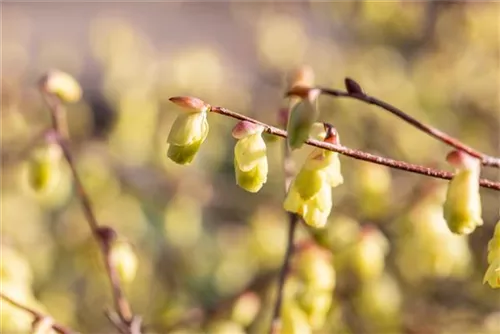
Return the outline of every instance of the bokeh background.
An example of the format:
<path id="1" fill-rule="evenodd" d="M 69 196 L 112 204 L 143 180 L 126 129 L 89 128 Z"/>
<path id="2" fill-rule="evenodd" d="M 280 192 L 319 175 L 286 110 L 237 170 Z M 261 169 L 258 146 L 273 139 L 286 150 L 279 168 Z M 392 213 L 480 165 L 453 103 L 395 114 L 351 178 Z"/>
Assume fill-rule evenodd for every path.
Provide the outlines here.
<path id="1" fill-rule="evenodd" d="M 422 1 L 296 2 L 177 2 L 152 3 L 74 2 L 61 3 L 1 3 L 2 102 L 1 119 L 2 166 L 1 227 L 2 292 L 49 313 L 58 321 L 86 333 L 109 333 L 114 331 L 103 315 L 104 306 L 112 306 L 108 285 L 78 201 L 73 197 L 70 174 L 63 167 L 59 184 L 46 194 L 33 194 L 25 182 L 26 156 L 19 154 L 51 120 L 36 87 L 38 78 L 51 68 L 70 72 L 81 83 L 84 93 L 82 101 L 68 106 L 68 120 L 77 166 L 94 205 L 99 221 L 113 227 L 133 245 L 138 261 L 136 278 L 125 286 L 134 311 L 143 316 L 147 333 L 226 333 L 266 333 L 271 310 L 272 292 L 285 247 L 287 219 L 283 209 L 282 140 L 268 142 L 270 179 L 258 194 L 247 193 L 234 184 L 232 119 L 209 114 L 210 132 L 192 166 L 177 166 L 166 158 L 168 132 L 179 110 L 167 100 L 171 96 L 190 95 L 276 125 L 288 72 L 305 63 L 315 69 L 317 85 L 342 88 L 345 75 L 356 79 L 368 93 L 385 100 L 488 154 L 499 156 L 500 3 Z M 345 183 L 333 191 L 334 207 L 327 229 L 314 232 L 314 237 L 338 259 L 348 244 L 357 242 L 366 224 L 378 228 L 390 242 L 383 277 L 367 286 L 351 286 L 343 280 L 342 265 L 337 267 L 338 293 L 326 325 L 315 333 L 500 333 L 500 292 L 481 283 L 486 267 L 486 245 L 499 218 L 498 192 L 481 189 L 484 225 L 469 237 L 450 235 L 442 218 L 441 205 L 446 182 L 382 168 L 341 156 Z M 451 170 L 444 158 L 449 148 L 381 110 L 353 101 L 320 97 L 322 119 L 335 124 L 344 145 L 382 155 Z M 2 303 L 2 333 L 25 333 L 30 331 L 30 318 Z M 254 293 L 245 303 L 246 321 L 239 325 L 234 313 L 236 297 L 250 284 Z M 484 168 L 483 177 L 498 178 L 498 171 Z M 296 154 L 297 166 L 308 151 L 307 147 Z M 301 226 L 300 239 L 308 240 L 311 234 Z"/>

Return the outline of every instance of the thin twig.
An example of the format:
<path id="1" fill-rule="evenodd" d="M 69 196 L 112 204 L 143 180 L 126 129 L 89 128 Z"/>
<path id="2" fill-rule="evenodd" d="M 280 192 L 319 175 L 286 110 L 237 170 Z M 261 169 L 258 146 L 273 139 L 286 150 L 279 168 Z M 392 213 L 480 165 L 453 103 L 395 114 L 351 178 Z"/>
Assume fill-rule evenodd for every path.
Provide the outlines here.
<path id="1" fill-rule="evenodd" d="M 288 219 L 289 223 L 288 230 L 287 244 L 282 266 L 279 274 L 276 295 L 276 300 L 274 306 L 270 329 L 270 334 L 277 334 L 280 332 L 281 324 L 281 311 L 283 299 L 284 287 L 286 282 L 286 278 L 290 268 L 290 262 L 293 255 L 295 234 L 298 224 L 300 220 L 300 216 L 294 213 L 288 212 Z M 293 161 L 291 157 L 291 149 L 285 141 L 284 146 L 283 168 L 285 177 L 285 195 L 288 190 L 292 181 L 294 173 L 293 169 Z M 278 118 L 281 126 L 286 127 L 286 123 L 288 118 L 289 109 L 281 109 Z"/>
<path id="2" fill-rule="evenodd" d="M 425 124 L 392 105 L 388 103 L 366 94 L 360 89 L 344 91 L 336 89 L 320 88 L 323 94 L 324 94 L 336 97 L 351 98 L 370 104 L 377 106 L 391 113 L 425 133 L 435 138 L 448 145 L 465 152 L 477 158 L 481 159 L 483 165 L 487 166 L 500 168 L 500 158 L 490 156 L 475 149 L 463 143 L 456 138 L 449 135 L 434 127 Z M 353 79 L 346 78 L 346 86 L 351 85 L 360 88 L 360 87 Z"/>
<path id="3" fill-rule="evenodd" d="M 79 199 L 85 216 L 94 237 L 99 246 L 105 264 L 107 276 L 108 276 L 112 290 L 113 299 L 116 311 L 122 323 L 123 327 L 127 328 L 128 333 L 134 334 L 138 334 L 137 330 L 133 331 L 132 325 L 134 322 L 134 317 L 127 299 L 123 291 L 117 271 L 112 262 L 109 241 L 104 239 L 100 232 L 100 227 L 97 220 L 89 197 L 78 174 L 74 160 L 69 147 L 67 128 L 65 117 L 66 112 L 59 98 L 46 92 L 41 88 L 42 95 L 51 113 L 53 130 L 54 130 L 56 139 L 70 168 L 73 177 L 77 195 Z"/>
<path id="4" fill-rule="evenodd" d="M 67 327 L 57 323 L 49 316 L 33 309 L 14 300 L 6 295 L 2 292 L 0 292 L 0 298 L 4 300 L 11 305 L 30 314 L 34 317 L 35 321 L 42 321 L 45 319 L 52 319 L 51 328 L 58 333 L 63 334 L 76 334 L 77 332 Z"/>
<path id="5" fill-rule="evenodd" d="M 353 149 L 340 145 L 318 141 L 313 139 L 309 139 L 305 142 L 308 145 L 321 148 L 339 153 L 352 158 L 378 164 L 408 172 L 414 173 L 436 178 L 449 180 L 453 178 L 454 173 L 424 166 L 410 163 L 404 161 L 396 160 L 379 156 L 369 153 Z M 264 126 L 266 133 L 284 138 L 288 137 L 286 131 L 237 113 L 222 107 L 212 106 L 210 111 L 212 112 L 238 119 L 247 121 Z M 488 179 L 480 179 L 479 183 L 481 187 L 487 188 L 500 191 L 500 182 L 496 182 Z"/>

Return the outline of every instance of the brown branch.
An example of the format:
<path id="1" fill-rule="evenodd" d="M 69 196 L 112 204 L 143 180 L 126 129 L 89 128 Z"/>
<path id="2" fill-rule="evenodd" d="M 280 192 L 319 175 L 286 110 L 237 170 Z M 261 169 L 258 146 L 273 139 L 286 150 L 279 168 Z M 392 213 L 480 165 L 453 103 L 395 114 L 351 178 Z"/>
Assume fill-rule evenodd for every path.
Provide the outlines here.
<path id="1" fill-rule="evenodd" d="M 300 218 L 300 216 L 294 213 L 288 212 L 288 218 L 289 224 L 288 231 L 287 244 L 281 269 L 279 273 L 276 300 L 274 305 L 270 329 L 270 334 L 277 334 L 280 332 L 281 324 L 281 311 L 283 299 L 283 294 L 287 276 L 290 268 L 290 263 L 294 250 L 294 243 L 295 235 Z M 294 174 L 293 162 L 290 148 L 285 141 L 284 148 L 283 167 L 285 178 L 285 195 L 289 188 Z M 282 109 L 278 116 L 281 126 L 286 127 L 288 117 L 289 109 Z"/>
<path id="2" fill-rule="evenodd" d="M 4 300 L 11 305 L 27 313 L 31 314 L 34 318 L 34 322 L 42 321 L 46 321 L 46 319 L 51 319 L 51 328 L 55 331 L 60 334 L 76 334 L 77 332 L 69 328 L 57 323 L 48 315 L 42 313 L 33 309 L 14 300 L 6 295 L 2 292 L 0 292 L 0 298 Z"/>
<path id="3" fill-rule="evenodd" d="M 467 153 L 477 158 L 481 159 L 483 165 L 487 166 L 500 168 L 500 158 L 490 156 L 475 149 L 463 143 L 456 138 L 449 135 L 436 128 L 421 122 L 392 105 L 376 98 L 368 95 L 364 93 L 358 83 L 348 77 L 345 80 L 347 91 L 325 88 L 320 88 L 323 94 L 324 94 L 336 97 L 350 98 L 377 106 L 391 113 L 427 134 L 450 146 Z"/>
<path id="4" fill-rule="evenodd" d="M 305 142 L 308 145 L 321 148 L 339 153 L 352 158 L 382 165 L 392 168 L 436 178 L 449 180 L 453 178 L 454 173 L 424 166 L 410 163 L 404 161 L 396 160 L 379 156 L 369 153 L 353 149 L 344 146 L 318 141 L 313 139 L 309 139 Z M 210 108 L 212 112 L 231 117 L 236 119 L 249 121 L 264 126 L 266 133 L 284 138 L 288 137 L 286 131 L 261 122 L 237 113 L 222 107 L 214 106 Z M 480 179 L 479 183 L 481 187 L 487 188 L 500 191 L 500 182 L 496 182 L 488 179 Z"/>
<path id="5" fill-rule="evenodd" d="M 128 333 L 135 334 L 141 333 L 136 326 L 137 321 L 132 312 L 129 303 L 124 294 L 118 274 L 112 262 L 111 253 L 110 241 L 102 230 L 111 228 L 100 226 L 97 220 L 89 197 L 78 174 L 74 160 L 69 146 L 66 120 L 65 118 L 66 110 L 58 97 L 47 92 L 41 87 L 40 91 L 51 113 L 53 130 L 56 141 L 60 146 L 64 156 L 69 166 L 73 177 L 77 195 L 79 199 L 85 216 L 95 240 L 99 245 L 111 287 L 116 312 L 121 320 L 121 326 L 114 322 L 112 322 L 118 330 L 126 328 Z"/>

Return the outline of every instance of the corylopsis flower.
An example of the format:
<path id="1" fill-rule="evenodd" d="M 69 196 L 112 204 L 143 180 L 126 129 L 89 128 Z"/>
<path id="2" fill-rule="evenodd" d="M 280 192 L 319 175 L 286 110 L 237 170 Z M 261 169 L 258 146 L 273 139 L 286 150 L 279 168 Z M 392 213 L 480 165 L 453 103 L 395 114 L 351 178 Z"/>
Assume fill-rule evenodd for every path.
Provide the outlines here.
<path id="1" fill-rule="evenodd" d="M 235 153 L 234 161 L 236 181 L 239 186 L 248 191 L 254 193 L 259 191 L 267 180 L 268 168 L 268 163 L 266 153 L 266 145 L 262 137 L 264 127 L 247 121 L 240 121 L 234 128 L 232 132 L 233 137 L 239 141 L 235 144 L 234 155 Z"/>
<path id="2" fill-rule="evenodd" d="M 488 244 L 488 255 L 487 259 L 489 266 L 484 276 L 483 283 L 487 283 L 493 288 L 500 288 L 500 220 L 496 225 L 493 237 Z"/>
<path id="3" fill-rule="evenodd" d="M 476 227 L 483 224 L 481 216 L 481 204 L 479 190 L 479 181 L 481 164 L 479 159 L 473 157 L 462 151 L 451 151 L 447 157 L 447 161 L 456 168 L 456 174 L 450 182 L 447 191 L 446 199 L 443 208 L 444 212 L 444 216 L 451 231 L 457 234 L 469 234 L 473 232 Z"/>
<path id="4" fill-rule="evenodd" d="M 209 131 L 209 127 L 207 119 L 207 113 L 210 109 L 210 106 L 198 98 L 192 97 L 174 97 L 169 100 L 183 108 L 185 112 L 177 117 L 173 124 L 167 140 L 169 147 L 167 155 L 173 161 L 179 164 L 186 165 L 190 164 L 193 160 L 201 145 L 207 137 Z"/>
<path id="5" fill-rule="evenodd" d="M 284 204 L 285 210 L 299 214 L 305 221 L 309 225 L 315 227 L 323 227 L 326 223 L 332 207 L 332 203 L 331 188 L 339 185 L 343 183 L 343 178 L 340 171 L 340 163 L 337 152 L 328 151 L 320 148 L 315 148 L 312 153 L 308 156 L 304 164 L 292 183 L 286 197 Z M 338 144 L 339 140 L 336 130 L 330 125 L 325 125 L 326 134 L 323 141 Z"/>
<path id="6" fill-rule="evenodd" d="M 305 86 L 294 86 L 287 94 L 287 96 L 298 97 L 302 99 L 291 108 L 290 114 L 287 126 L 288 136 L 288 145 L 293 149 L 297 149 L 301 147 L 308 138 L 311 129 L 313 125 L 319 117 L 319 111 L 317 107 L 317 99 L 321 93 L 321 89 L 315 89 Z"/>

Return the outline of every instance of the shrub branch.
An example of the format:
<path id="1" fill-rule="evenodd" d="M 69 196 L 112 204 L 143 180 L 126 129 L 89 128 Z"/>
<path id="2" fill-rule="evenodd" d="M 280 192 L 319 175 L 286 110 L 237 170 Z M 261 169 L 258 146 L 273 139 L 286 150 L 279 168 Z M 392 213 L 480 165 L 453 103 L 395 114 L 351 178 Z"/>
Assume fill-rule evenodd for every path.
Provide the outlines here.
<path id="1" fill-rule="evenodd" d="M 449 180 L 453 178 L 454 173 L 433 168 L 379 156 L 366 152 L 346 147 L 341 145 L 323 142 L 312 139 L 307 139 L 306 144 L 308 145 L 336 152 L 352 158 L 382 165 L 392 168 L 404 171 L 441 179 Z M 284 138 L 288 137 L 287 131 L 267 124 L 243 115 L 237 113 L 225 108 L 216 106 L 212 106 L 210 110 L 212 112 L 240 120 L 244 120 L 264 126 L 266 133 Z M 488 179 L 480 179 L 480 186 L 482 187 L 500 191 L 500 182 L 496 182 Z"/>

